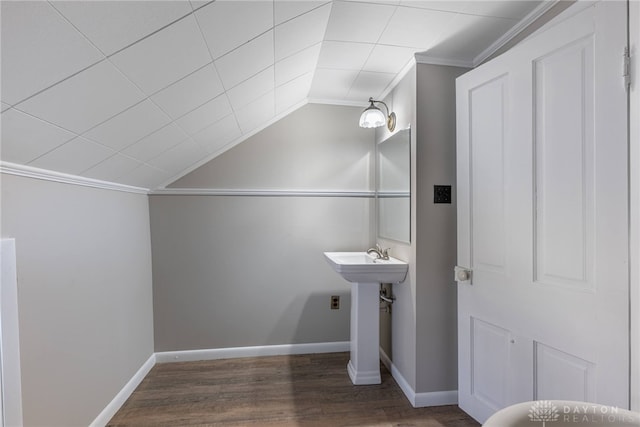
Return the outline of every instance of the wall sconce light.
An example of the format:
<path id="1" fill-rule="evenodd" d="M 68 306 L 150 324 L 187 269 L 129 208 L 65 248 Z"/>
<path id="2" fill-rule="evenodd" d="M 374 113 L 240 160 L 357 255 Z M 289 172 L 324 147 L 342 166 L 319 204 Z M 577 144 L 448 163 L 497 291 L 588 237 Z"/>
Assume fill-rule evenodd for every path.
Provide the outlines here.
<path id="1" fill-rule="evenodd" d="M 373 128 L 382 126 L 386 123 L 388 129 L 392 132 L 395 128 L 396 120 L 396 116 L 394 112 L 389 113 L 389 107 L 382 101 L 378 101 L 370 97 L 369 99 L 370 105 L 361 114 L 359 125 L 364 128 Z M 387 113 L 386 115 L 373 103 L 379 103 L 385 106 Z"/>

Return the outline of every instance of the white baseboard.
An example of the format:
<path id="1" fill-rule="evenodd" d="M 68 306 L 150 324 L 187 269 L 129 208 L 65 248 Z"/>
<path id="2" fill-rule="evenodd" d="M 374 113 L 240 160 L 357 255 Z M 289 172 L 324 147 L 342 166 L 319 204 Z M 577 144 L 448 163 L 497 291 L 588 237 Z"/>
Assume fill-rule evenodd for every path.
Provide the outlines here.
<path id="1" fill-rule="evenodd" d="M 156 359 L 157 363 L 163 363 L 206 360 L 213 360 L 231 358 L 302 354 L 340 352 L 349 351 L 350 347 L 350 341 L 340 342 L 313 343 L 242 347 L 213 349 L 156 352 Z"/>
<path id="2" fill-rule="evenodd" d="M 156 357 L 154 352 L 142 366 L 117 394 L 114 398 L 103 410 L 89 426 L 92 427 L 105 426 L 117 412 L 153 367 L 156 362 Z"/>
<path id="3" fill-rule="evenodd" d="M 381 347 L 379 350 L 380 355 L 380 359 L 381 361 L 390 372 L 391 372 L 392 367 L 392 362 L 388 355 L 386 353 Z"/>
<path id="4" fill-rule="evenodd" d="M 458 390 L 451 390 L 449 391 L 427 392 L 415 394 L 415 403 L 412 405 L 415 407 L 428 407 L 433 406 L 454 405 L 458 404 Z"/>
<path id="5" fill-rule="evenodd" d="M 423 407 L 450 405 L 458 405 L 458 390 L 432 392 L 416 393 L 407 381 L 393 363 L 386 353 L 380 348 L 380 357 L 382 362 L 390 371 L 394 379 L 414 408 Z"/>

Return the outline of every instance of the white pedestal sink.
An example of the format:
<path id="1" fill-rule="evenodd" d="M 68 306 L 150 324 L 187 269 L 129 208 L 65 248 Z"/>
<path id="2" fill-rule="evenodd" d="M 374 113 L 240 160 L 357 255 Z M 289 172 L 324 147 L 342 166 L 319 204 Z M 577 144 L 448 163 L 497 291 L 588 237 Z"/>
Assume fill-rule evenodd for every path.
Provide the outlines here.
<path id="1" fill-rule="evenodd" d="M 325 252 L 324 254 L 329 263 L 338 274 L 351 283 L 351 320 L 350 359 L 347 369 L 353 385 L 377 384 L 381 383 L 379 363 L 379 283 L 398 283 L 404 281 L 408 268 L 407 263 L 393 258 L 386 260 L 379 259 L 364 252 Z"/>

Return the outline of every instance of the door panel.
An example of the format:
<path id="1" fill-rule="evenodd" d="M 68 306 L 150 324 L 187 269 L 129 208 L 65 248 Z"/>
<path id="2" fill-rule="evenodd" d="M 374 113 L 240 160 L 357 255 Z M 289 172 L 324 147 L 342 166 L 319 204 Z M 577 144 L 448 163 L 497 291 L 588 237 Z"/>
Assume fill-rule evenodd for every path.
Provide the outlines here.
<path id="1" fill-rule="evenodd" d="M 514 403 L 535 399 L 583 400 L 623 407 L 628 407 L 628 258 L 626 98 L 618 66 L 625 44 L 626 6 L 624 2 L 599 2 L 557 22 L 496 59 L 460 77 L 457 82 L 458 265 L 472 269 L 471 280 L 461 282 L 458 289 L 459 405 L 481 423 L 496 410 Z"/>
<path id="2" fill-rule="evenodd" d="M 535 206 L 536 245 L 534 253 L 536 268 L 535 281 L 587 289 L 593 289 L 594 173 L 593 163 L 594 139 L 593 116 L 594 89 L 593 60 L 593 38 L 589 37 L 534 61 L 534 101 L 535 105 L 534 128 L 536 201 Z"/>
<path id="3" fill-rule="evenodd" d="M 503 76 L 472 89 L 470 93 L 470 111 L 469 118 L 473 140 L 471 146 L 471 158 L 472 184 L 471 189 L 472 219 L 472 268 L 477 269 L 486 269 L 504 273 L 506 248 L 504 174 L 504 144 L 507 104 L 507 77 Z"/>
<path id="4" fill-rule="evenodd" d="M 535 363 L 534 370 L 535 374 L 534 395 L 535 400 L 555 400 L 593 401 L 596 397 L 594 364 L 580 358 L 537 342 L 533 345 L 535 349 Z"/>
<path id="5" fill-rule="evenodd" d="M 471 392 L 473 396 L 495 411 L 503 407 L 508 400 L 508 377 L 510 332 L 507 330 L 476 318 L 472 318 L 471 330 L 472 362 L 473 360 L 472 373 Z"/>

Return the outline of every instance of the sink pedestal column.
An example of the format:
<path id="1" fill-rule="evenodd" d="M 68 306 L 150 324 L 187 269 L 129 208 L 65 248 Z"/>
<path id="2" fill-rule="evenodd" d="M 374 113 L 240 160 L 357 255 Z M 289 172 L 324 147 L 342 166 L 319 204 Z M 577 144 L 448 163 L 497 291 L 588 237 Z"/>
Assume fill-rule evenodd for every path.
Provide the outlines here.
<path id="1" fill-rule="evenodd" d="M 381 384 L 379 353 L 379 283 L 351 283 L 351 315 L 350 360 L 347 366 L 349 376 L 354 385 Z"/>

